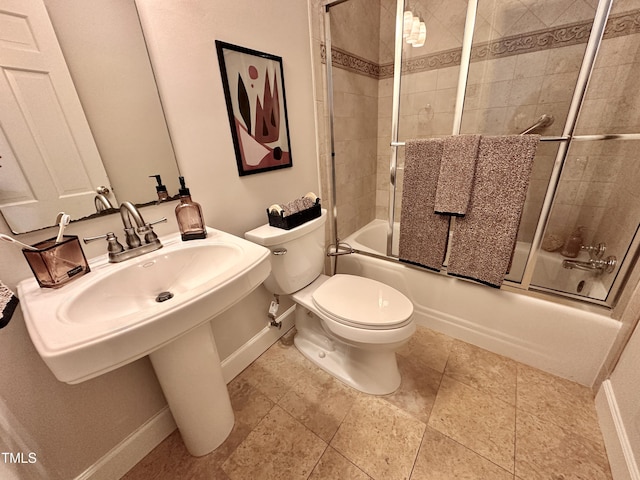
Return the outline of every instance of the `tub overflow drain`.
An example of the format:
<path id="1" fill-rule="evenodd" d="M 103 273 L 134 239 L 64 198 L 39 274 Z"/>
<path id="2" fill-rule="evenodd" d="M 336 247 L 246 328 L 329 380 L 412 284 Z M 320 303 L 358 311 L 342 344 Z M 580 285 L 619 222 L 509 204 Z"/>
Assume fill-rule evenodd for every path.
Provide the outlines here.
<path id="1" fill-rule="evenodd" d="M 161 293 L 157 295 L 156 300 L 158 302 L 163 302 L 173 298 L 174 294 L 170 292 L 166 291 L 165 292 L 161 292 Z"/>

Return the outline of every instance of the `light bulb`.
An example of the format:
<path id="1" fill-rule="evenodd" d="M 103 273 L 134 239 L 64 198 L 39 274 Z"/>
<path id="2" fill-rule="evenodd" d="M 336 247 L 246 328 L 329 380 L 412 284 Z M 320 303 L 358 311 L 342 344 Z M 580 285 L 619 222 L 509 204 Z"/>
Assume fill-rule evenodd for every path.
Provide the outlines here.
<path id="1" fill-rule="evenodd" d="M 410 34 L 407 39 L 406 38 L 407 43 L 411 44 L 415 43 L 418 39 L 418 37 L 420 29 L 420 21 L 419 17 L 414 16 L 412 22 L 412 26 Z"/>
<path id="2" fill-rule="evenodd" d="M 413 47 L 417 47 L 415 48 L 421 47 L 424 45 L 426 38 L 426 26 L 424 22 L 421 22 L 420 24 L 418 37 L 417 42 L 413 43 Z"/>
<path id="3" fill-rule="evenodd" d="M 406 38 L 410 35 L 412 26 L 413 19 L 413 15 L 411 11 L 405 11 L 404 13 L 403 28 L 403 38 Z"/>

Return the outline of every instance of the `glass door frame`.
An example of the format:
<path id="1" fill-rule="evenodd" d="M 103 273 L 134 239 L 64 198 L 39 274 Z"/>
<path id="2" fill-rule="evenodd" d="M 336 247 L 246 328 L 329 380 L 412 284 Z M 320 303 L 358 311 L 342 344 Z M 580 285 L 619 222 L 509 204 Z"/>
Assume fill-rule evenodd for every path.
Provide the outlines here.
<path id="1" fill-rule="evenodd" d="M 628 255 L 633 257 L 617 277 L 612 286 L 605 302 L 565 292 L 560 292 L 531 284 L 539 251 L 557 191 L 569 147 L 573 141 L 615 140 L 640 140 L 640 134 L 573 135 L 602 40 L 613 0 L 600 0 L 598 4 L 563 130 L 561 136 L 542 136 L 541 141 L 558 143 L 558 148 L 521 282 L 506 280 L 503 285 L 520 290 L 536 290 L 609 307 L 613 306 L 623 285 L 640 248 L 640 241 L 637 234 L 630 247 Z M 397 262 L 397 256 L 392 253 L 393 235 L 395 216 L 398 161 L 398 149 L 405 144 L 398 139 L 400 108 L 403 35 L 403 17 L 406 0 L 396 0 L 396 13 L 394 63 L 392 102 L 389 180 L 386 257 L 366 252 L 361 253 Z M 329 134 L 331 165 L 331 190 L 334 237 L 336 254 L 340 254 L 337 221 L 335 162 L 335 140 L 333 128 L 333 117 L 334 111 L 331 48 L 330 8 L 350 0 L 326 0 L 322 3 L 323 13 L 326 57 L 327 103 L 329 114 Z M 476 17 L 479 0 L 469 0 L 467 7 L 452 129 L 451 135 L 460 135 Z"/>
<path id="2" fill-rule="evenodd" d="M 557 142 L 559 146 L 551 175 L 546 192 L 522 278 L 520 282 L 505 280 L 504 285 L 522 290 L 546 290 L 530 285 L 536 264 L 538 253 L 551 211 L 568 150 L 572 140 L 583 141 L 609 138 L 614 136 L 604 135 L 573 136 L 579 113 L 602 39 L 613 0 L 600 0 L 594 18 L 593 24 L 571 101 L 569 110 L 561 136 L 552 136 L 540 137 L 543 142 Z M 387 229 L 387 256 L 392 258 L 393 228 L 395 220 L 397 160 L 397 149 L 404 146 L 404 142 L 398 140 L 398 129 L 402 66 L 403 24 L 403 14 L 405 7 L 405 0 L 397 0 L 394 71 L 394 79 L 392 99 L 391 154 L 390 169 L 389 210 Z M 460 135 L 473 37 L 479 0 L 469 0 L 468 2 L 454 115 L 452 135 Z M 561 295 L 610 307 L 609 303 L 583 297 L 569 293 Z M 629 137 L 640 137 L 640 135 L 615 135 L 619 139 Z M 548 289 L 549 293 L 559 293 Z"/>

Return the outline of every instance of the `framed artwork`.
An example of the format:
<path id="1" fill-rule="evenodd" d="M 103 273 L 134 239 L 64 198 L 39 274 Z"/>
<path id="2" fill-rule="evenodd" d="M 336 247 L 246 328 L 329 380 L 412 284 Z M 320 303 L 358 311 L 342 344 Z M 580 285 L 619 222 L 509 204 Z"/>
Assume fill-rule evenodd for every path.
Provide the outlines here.
<path id="1" fill-rule="evenodd" d="M 239 175 L 243 176 L 292 166 L 283 74 L 282 58 L 277 56 L 257 51 L 216 40 L 217 51 Z"/>

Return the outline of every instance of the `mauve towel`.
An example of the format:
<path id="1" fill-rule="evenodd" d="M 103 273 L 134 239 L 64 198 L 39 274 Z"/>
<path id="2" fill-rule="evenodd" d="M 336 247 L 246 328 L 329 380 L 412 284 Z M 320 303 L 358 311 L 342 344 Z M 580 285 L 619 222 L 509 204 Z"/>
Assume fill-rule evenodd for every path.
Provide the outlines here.
<path id="1" fill-rule="evenodd" d="M 509 268 L 528 186 L 531 169 L 540 135 L 511 136 L 483 136 L 480 143 L 476 168 L 475 181 L 467 214 L 455 222 L 449 260 L 447 268 L 448 273 L 460 277 L 469 278 L 494 287 L 500 287 Z"/>
<path id="2" fill-rule="evenodd" d="M 438 180 L 434 208 L 436 213 L 458 216 L 466 215 L 473 185 L 480 135 L 457 135 L 444 138 L 443 151 Z"/>
<path id="3" fill-rule="evenodd" d="M 402 204 L 402 215 L 400 224 L 399 253 L 400 260 L 439 271 L 442 267 L 446 250 L 449 225 L 449 217 L 434 213 L 435 194 L 443 147 L 442 139 L 422 139 L 406 141 Z"/>

